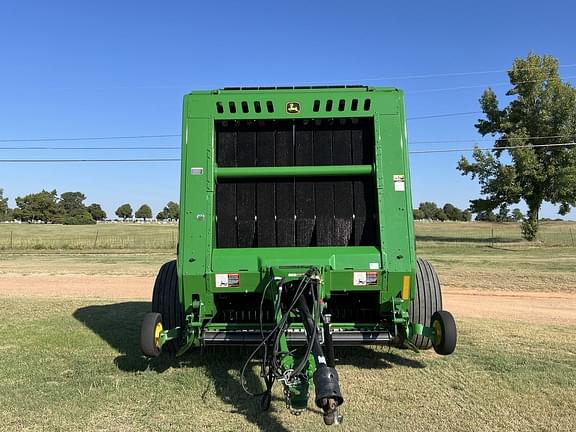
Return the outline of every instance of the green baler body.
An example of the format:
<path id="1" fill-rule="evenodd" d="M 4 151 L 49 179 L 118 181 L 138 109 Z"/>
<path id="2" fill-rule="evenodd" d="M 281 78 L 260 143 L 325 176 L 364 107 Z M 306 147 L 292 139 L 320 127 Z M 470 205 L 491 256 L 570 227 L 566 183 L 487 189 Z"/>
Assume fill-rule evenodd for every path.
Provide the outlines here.
<path id="1" fill-rule="evenodd" d="M 198 332 L 188 338 L 201 338 L 201 328 L 234 329 L 255 329 L 254 319 L 224 319 L 217 298 L 225 297 L 234 305 L 233 295 L 261 294 L 272 271 L 298 272 L 312 265 L 322 269 L 321 295 L 328 306 L 333 296 L 342 293 L 367 295 L 380 316 L 403 317 L 408 326 L 407 311 L 415 291 L 415 247 L 403 93 L 395 88 L 341 87 L 337 88 L 266 88 L 196 91 L 184 96 L 183 117 L 178 266 L 180 300 L 187 315 L 197 322 Z M 282 195 L 280 188 L 297 184 L 301 194 L 308 186 L 318 208 L 319 194 L 332 186 L 336 219 L 341 199 L 349 201 L 351 196 L 338 196 L 338 185 L 351 185 L 361 179 L 372 184 L 368 198 L 372 202 L 365 220 L 374 220 L 373 238 L 352 243 L 350 231 L 332 245 L 321 242 L 313 226 L 315 240 L 308 247 L 295 240 L 279 240 L 287 222 L 291 237 L 300 221 L 297 209 L 286 218 L 286 212 L 299 206 L 294 194 Z M 359 124 L 369 128 L 368 164 L 345 155 L 352 163 L 340 163 L 339 145 L 349 146 Z M 319 162 L 298 160 L 298 141 L 302 129 L 314 148 L 331 143 L 333 155 Z M 273 157 L 264 163 L 257 157 L 266 150 L 264 140 L 279 149 L 281 139 L 294 154 L 292 162 L 280 163 Z M 268 227 L 276 233 L 270 242 L 259 242 L 261 225 L 265 219 L 257 217 L 269 208 Z M 371 324 L 353 319 L 335 319 L 331 325 L 348 329 Z M 222 165 L 219 152 L 226 145 L 235 150 L 235 157 Z M 231 241 L 218 240 L 224 224 L 235 225 Z M 355 284 L 354 280 L 366 272 L 378 274 L 376 282 Z M 238 275 L 239 283 L 217 283 L 217 278 Z M 267 208 L 259 184 L 267 185 L 266 199 L 273 197 Z M 324 141 L 315 142 L 316 130 L 324 131 Z M 288 206 L 281 221 L 280 209 L 286 196 Z M 349 215 L 348 226 L 354 225 L 359 215 Z M 256 208 L 246 216 L 246 200 Z M 318 217 L 315 212 L 308 222 L 318 224 Z M 254 238 L 238 240 L 246 232 Z M 314 189 L 317 182 L 324 182 L 321 189 Z M 265 129 L 269 135 L 257 135 Z"/>

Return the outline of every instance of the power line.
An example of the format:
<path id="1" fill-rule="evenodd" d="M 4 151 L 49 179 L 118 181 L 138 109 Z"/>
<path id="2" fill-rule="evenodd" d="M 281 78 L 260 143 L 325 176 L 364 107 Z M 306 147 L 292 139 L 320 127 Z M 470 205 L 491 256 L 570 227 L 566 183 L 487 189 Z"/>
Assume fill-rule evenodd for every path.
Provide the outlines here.
<path id="1" fill-rule="evenodd" d="M 122 140 L 131 139 L 135 140 L 159 138 L 172 138 L 176 137 L 180 138 L 182 134 L 164 134 L 162 135 L 137 135 L 115 136 L 104 136 L 82 137 L 58 137 L 36 138 L 0 139 L 0 143 L 31 142 L 52 142 L 75 141 L 118 140 Z M 481 112 L 461 112 L 459 113 L 450 113 L 406 118 L 409 120 L 414 120 L 432 118 L 449 117 L 479 113 Z M 48 149 L 50 148 L 38 147 L 29 147 L 38 150 Z M 1 149 L 18 149 L 20 148 L 6 147 Z M 73 149 L 71 148 L 58 148 L 54 147 L 54 149 Z M 160 149 L 160 147 L 150 147 L 150 149 Z M 90 149 L 88 148 L 77 148 L 80 149 Z M 115 149 L 115 147 L 110 147 L 110 149 Z M 130 148 L 122 148 L 126 150 Z"/>
<path id="2" fill-rule="evenodd" d="M 439 78 L 460 76 L 481 75 L 486 74 L 508 72 L 513 69 L 498 69 L 496 70 L 473 71 L 461 72 L 452 72 L 432 74 L 396 76 L 384 77 L 377 77 L 349 80 L 344 80 L 328 82 L 309 82 L 305 84 L 331 84 L 339 82 L 352 82 L 375 81 L 398 80 L 420 79 L 435 78 Z M 558 68 L 569 68 L 576 67 L 576 64 L 567 64 L 563 65 L 558 65 Z M 528 67 L 521 70 L 543 69 L 539 67 Z"/>
<path id="3" fill-rule="evenodd" d="M 462 116 L 476 114 L 481 114 L 484 112 L 480 111 L 469 111 L 467 112 L 463 112 L 449 113 L 441 114 L 429 115 L 413 117 L 408 117 L 407 120 L 414 120 L 427 119 L 436 118 L 447 117 Z"/>
<path id="4" fill-rule="evenodd" d="M 524 137 L 501 138 L 485 139 L 460 139 L 438 140 L 409 141 L 409 144 L 426 144 L 455 143 L 478 142 L 485 142 L 494 140 L 501 141 L 511 141 L 528 140 L 532 140 L 566 138 L 571 138 L 575 135 L 552 135 L 548 136 Z"/>
<path id="5" fill-rule="evenodd" d="M 96 162 L 100 163 L 109 162 L 171 162 L 180 161 L 180 158 L 146 158 L 142 159 L 0 159 L 0 163 L 73 163 Z"/>
<path id="6" fill-rule="evenodd" d="M 0 150 L 180 150 L 182 147 L 0 147 Z"/>
<path id="7" fill-rule="evenodd" d="M 85 141 L 108 140 L 112 141 L 117 140 L 122 140 L 131 139 L 135 140 L 159 138 L 172 138 L 176 137 L 180 138 L 182 134 L 164 134 L 162 135 L 136 135 L 114 136 L 73 137 L 57 137 L 35 138 L 0 139 L 0 143 L 31 142 L 50 142 L 73 141 Z M 476 114 L 481 114 L 481 111 L 469 111 L 467 112 L 461 112 L 436 114 L 412 117 L 408 117 L 407 120 L 416 120 L 432 118 L 436 118 L 460 116 Z M 166 147 L 145 147 L 137 149 L 161 149 Z M 129 149 L 137 147 L 126 148 L 110 147 L 110 149 Z M 31 148 L 40 150 L 49 148 L 39 147 L 29 147 Z M 64 147 L 60 148 L 52 147 L 55 149 L 73 149 L 70 147 Z M 19 149 L 21 148 L 5 147 L 0 149 Z M 77 149 L 92 149 L 83 147 Z"/>
<path id="8" fill-rule="evenodd" d="M 409 94 L 423 93 L 432 92 L 438 92 L 445 91 L 462 90 L 480 88 L 500 86 L 507 85 L 512 85 L 508 82 L 502 82 L 500 83 L 496 83 L 479 85 L 465 86 L 451 87 L 441 88 L 423 89 L 419 90 L 407 91 L 404 93 Z M 519 84 L 543 81 L 539 79 L 535 80 L 518 81 L 513 85 Z M 576 78 L 576 75 L 571 75 L 573 76 L 560 77 L 560 79 L 571 79 Z"/>
<path id="9" fill-rule="evenodd" d="M 83 163 L 94 162 L 98 163 L 117 162 L 179 162 L 181 158 L 146 158 L 144 159 L 0 159 L 0 163 Z M 449 149 L 426 150 L 416 151 L 409 151 L 410 154 L 430 154 L 437 153 L 460 152 L 466 152 L 473 151 L 477 149 L 484 151 L 502 150 L 526 148 L 561 147 L 569 147 L 576 146 L 576 142 L 569 143 L 561 143 L 547 144 L 536 146 L 518 146 L 496 147 L 491 147 L 481 148 L 477 147 L 473 148 Z"/>
<path id="10" fill-rule="evenodd" d="M 572 142 L 570 143 L 562 143 L 546 144 L 534 146 L 517 146 L 495 147 L 488 147 L 484 148 L 476 147 L 472 148 L 452 149 L 444 149 L 413 151 L 409 151 L 409 153 L 414 154 L 425 154 L 438 153 L 461 152 L 466 152 L 478 150 L 484 151 L 488 150 L 489 151 L 501 150 L 518 149 L 523 148 L 527 149 L 531 149 L 547 147 L 571 147 L 576 145 L 576 142 Z"/>
<path id="11" fill-rule="evenodd" d="M 348 83 L 368 82 L 402 80 L 410 80 L 453 77 L 480 75 L 508 72 L 513 69 L 503 69 L 499 69 L 475 71 L 460 71 L 436 73 L 424 74 L 414 74 L 395 76 L 387 76 L 347 79 L 334 80 L 328 81 L 308 81 L 294 82 L 289 85 L 326 85 Z M 195 88 L 193 87 L 212 89 L 229 86 L 224 84 L 220 83 L 215 85 L 192 85 L 188 84 L 174 85 L 163 85 L 159 84 L 151 85 L 121 85 L 100 87 L 96 86 L 90 86 L 92 90 L 121 89 L 174 89 Z M 43 87 L 44 90 L 65 90 L 85 90 L 85 88 L 65 87 Z M 570 68 L 576 67 L 576 63 L 570 64 L 559 64 L 557 69 Z M 522 68 L 522 70 L 543 69 L 539 67 L 528 67 Z M 248 87 L 253 85 L 237 85 L 229 85 L 235 87 Z M 269 85 L 273 87 L 277 85 Z"/>
<path id="12" fill-rule="evenodd" d="M 173 137 L 180 137 L 180 134 L 164 134 L 160 135 L 143 135 L 121 136 L 106 136 L 84 137 L 60 138 L 43 138 L 9 139 L 0 139 L 0 142 L 38 142 L 61 141 L 82 141 L 105 140 L 113 140 L 136 139 L 166 138 Z"/>

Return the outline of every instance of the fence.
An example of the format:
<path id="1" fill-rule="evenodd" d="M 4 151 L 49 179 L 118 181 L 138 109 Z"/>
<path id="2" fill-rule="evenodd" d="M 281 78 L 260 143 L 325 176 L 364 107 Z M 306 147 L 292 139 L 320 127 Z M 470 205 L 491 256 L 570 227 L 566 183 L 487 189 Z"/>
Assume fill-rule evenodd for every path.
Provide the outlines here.
<path id="1" fill-rule="evenodd" d="M 474 230 L 459 229 L 455 226 L 449 230 L 439 227 L 416 227 L 416 242 L 422 245 L 434 243 L 453 244 L 462 244 L 483 246 L 510 245 L 551 246 L 561 246 L 576 247 L 576 227 L 571 227 L 547 229 L 544 227 L 539 231 L 535 242 L 529 242 L 523 239 L 519 226 L 507 226 L 489 225 L 484 228 L 476 226 Z"/>
<path id="2" fill-rule="evenodd" d="M 461 224 L 432 223 L 428 224 L 416 224 L 416 241 L 420 246 L 438 244 L 459 244 L 483 246 L 508 245 L 553 246 L 563 246 L 576 247 L 576 226 L 543 228 L 538 234 L 537 241 L 529 243 L 522 239 L 519 227 L 507 225 L 488 225 L 484 227 L 477 225 L 469 225 Z M 73 250 L 104 249 L 165 250 L 175 249 L 178 240 L 176 230 L 158 233 L 103 234 L 99 232 L 81 235 L 64 235 L 58 236 L 46 234 L 41 236 L 26 235 L 15 230 L 10 232 L 0 233 L 0 250 L 54 250 L 69 249 Z"/>
<path id="3" fill-rule="evenodd" d="M 138 235 L 102 235 L 97 232 L 93 235 L 76 236 L 52 238 L 38 237 L 30 237 L 18 236 L 12 232 L 0 236 L 0 250 L 41 250 L 45 249 L 49 250 L 70 249 L 76 250 L 95 249 L 135 249 L 140 250 L 175 249 L 177 242 L 177 234 L 175 231 L 160 234 L 148 235 L 136 234 Z"/>

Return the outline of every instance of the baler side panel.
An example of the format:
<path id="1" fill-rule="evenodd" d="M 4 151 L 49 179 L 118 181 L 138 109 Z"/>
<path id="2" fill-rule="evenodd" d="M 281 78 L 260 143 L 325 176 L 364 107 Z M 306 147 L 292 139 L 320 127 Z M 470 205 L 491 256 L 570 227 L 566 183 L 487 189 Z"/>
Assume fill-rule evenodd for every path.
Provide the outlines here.
<path id="1" fill-rule="evenodd" d="M 183 220 L 179 251 L 179 256 L 182 270 L 180 279 L 183 305 L 188 314 L 191 310 L 193 297 L 196 293 L 201 300 L 204 314 L 213 313 L 215 308 L 211 296 L 207 296 L 206 278 L 207 270 L 210 265 L 213 241 L 214 197 L 214 152 L 213 148 L 214 134 L 213 122 L 208 114 L 207 97 L 201 95 L 187 95 L 186 100 L 187 112 L 184 131 L 186 147 L 184 151 L 184 168 L 182 172 L 182 179 L 181 216 Z"/>
<path id="2" fill-rule="evenodd" d="M 404 124 L 402 114 L 393 115 L 378 115 L 375 122 L 376 140 L 376 169 L 378 204 L 379 224 L 381 243 L 381 248 L 385 267 L 388 272 L 388 288 L 385 300 L 395 297 L 401 292 L 404 274 L 413 276 L 414 250 L 413 243 L 408 239 L 407 220 L 412 211 L 407 194 L 407 189 L 409 185 L 409 173 L 407 169 L 405 157 Z M 402 101 L 400 91 L 396 100 L 399 112 Z"/>

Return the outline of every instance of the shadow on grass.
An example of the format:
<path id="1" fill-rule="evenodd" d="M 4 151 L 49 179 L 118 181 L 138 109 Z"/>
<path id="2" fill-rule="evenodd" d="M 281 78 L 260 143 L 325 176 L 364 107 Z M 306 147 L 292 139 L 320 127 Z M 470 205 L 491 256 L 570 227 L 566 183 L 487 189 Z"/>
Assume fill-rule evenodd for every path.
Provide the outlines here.
<path id="1" fill-rule="evenodd" d="M 273 404 L 269 412 L 263 412 L 260 407 L 260 399 L 251 397 L 244 392 L 238 377 L 238 372 L 253 348 L 221 348 L 193 349 L 182 357 L 177 358 L 167 355 L 152 359 L 147 358 L 142 355 L 139 344 L 140 334 L 140 324 L 145 313 L 150 311 L 150 302 L 124 302 L 104 305 L 95 305 L 79 308 L 72 314 L 75 318 L 105 341 L 121 354 L 113 360 L 115 364 L 122 371 L 133 372 L 151 370 L 161 374 L 169 368 L 203 368 L 210 379 L 210 383 L 203 392 L 202 399 L 208 404 L 207 398 L 213 385 L 216 395 L 224 402 L 232 406 L 230 412 L 243 415 L 248 421 L 263 430 L 276 431 L 288 431 L 272 414 L 278 407 L 278 402 Z M 398 355 L 385 349 L 372 349 L 361 347 L 336 349 L 337 365 L 352 365 L 362 368 L 377 368 L 386 369 L 396 366 L 415 368 L 425 368 L 423 362 Z M 262 381 L 252 368 L 247 368 L 246 385 L 251 392 L 260 394 L 264 389 Z M 320 410 L 310 409 L 319 414 Z"/>

